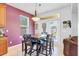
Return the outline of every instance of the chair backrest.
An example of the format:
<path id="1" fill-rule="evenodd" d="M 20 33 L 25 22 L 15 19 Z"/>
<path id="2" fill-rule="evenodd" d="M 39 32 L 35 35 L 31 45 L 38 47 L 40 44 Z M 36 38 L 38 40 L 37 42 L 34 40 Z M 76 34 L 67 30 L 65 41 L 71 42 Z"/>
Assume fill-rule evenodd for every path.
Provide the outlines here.
<path id="1" fill-rule="evenodd" d="M 46 38 L 48 39 L 50 35 L 48 33 Z"/>
<path id="2" fill-rule="evenodd" d="M 24 40 L 27 40 L 31 38 L 31 34 L 24 34 L 23 36 Z"/>

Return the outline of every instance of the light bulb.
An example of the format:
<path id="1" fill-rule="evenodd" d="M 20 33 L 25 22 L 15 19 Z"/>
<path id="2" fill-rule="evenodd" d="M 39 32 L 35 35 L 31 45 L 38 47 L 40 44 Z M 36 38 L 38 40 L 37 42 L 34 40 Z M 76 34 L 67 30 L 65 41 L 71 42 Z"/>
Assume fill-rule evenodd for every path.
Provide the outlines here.
<path id="1" fill-rule="evenodd" d="M 41 19 L 38 17 L 33 17 L 33 19 L 32 17 L 33 21 L 39 21 Z"/>

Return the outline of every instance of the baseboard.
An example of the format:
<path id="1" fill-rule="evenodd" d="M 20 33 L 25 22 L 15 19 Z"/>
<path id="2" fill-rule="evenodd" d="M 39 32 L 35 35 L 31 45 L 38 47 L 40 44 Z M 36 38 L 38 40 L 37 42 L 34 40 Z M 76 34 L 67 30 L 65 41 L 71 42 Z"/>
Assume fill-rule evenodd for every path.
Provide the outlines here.
<path id="1" fill-rule="evenodd" d="M 19 46 L 23 44 L 19 44 L 17 45 L 13 45 L 15 46 L 8 47 L 8 49 L 14 48 Z"/>

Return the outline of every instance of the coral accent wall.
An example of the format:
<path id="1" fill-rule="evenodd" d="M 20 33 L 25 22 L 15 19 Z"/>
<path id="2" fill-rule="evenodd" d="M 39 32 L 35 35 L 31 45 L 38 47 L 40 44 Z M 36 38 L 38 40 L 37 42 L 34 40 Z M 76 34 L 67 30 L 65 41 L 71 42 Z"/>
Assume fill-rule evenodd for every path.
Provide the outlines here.
<path id="1" fill-rule="evenodd" d="M 13 7 L 6 4 L 5 3 L 6 7 L 6 29 L 8 30 L 7 34 L 8 38 L 8 45 L 9 47 L 12 46 L 16 45 L 21 43 L 20 32 L 20 24 L 19 15 L 29 16 L 27 17 L 29 17 L 29 21 L 31 22 L 29 22 L 30 28 L 30 33 L 33 34 L 34 34 L 34 26 L 35 28 L 34 23 L 31 18 L 32 16 L 32 15 L 28 13 Z"/>

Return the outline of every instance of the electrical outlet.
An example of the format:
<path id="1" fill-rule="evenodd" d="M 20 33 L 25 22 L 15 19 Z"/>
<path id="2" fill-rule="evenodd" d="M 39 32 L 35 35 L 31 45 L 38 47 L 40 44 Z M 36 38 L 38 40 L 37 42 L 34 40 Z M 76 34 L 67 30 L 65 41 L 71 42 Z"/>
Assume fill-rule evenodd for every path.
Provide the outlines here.
<path id="1" fill-rule="evenodd" d="M 8 32 L 8 30 L 5 31 Z"/>
<path id="2" fill-rule="evenodd" d="M 10 41 L 10 44 L 12 44 L 12 41 Z"/>
<path id="3" fill-rule="evenodd" d="M 19 36 L 20 39 L 22 39 L 22 36 Z"/>

